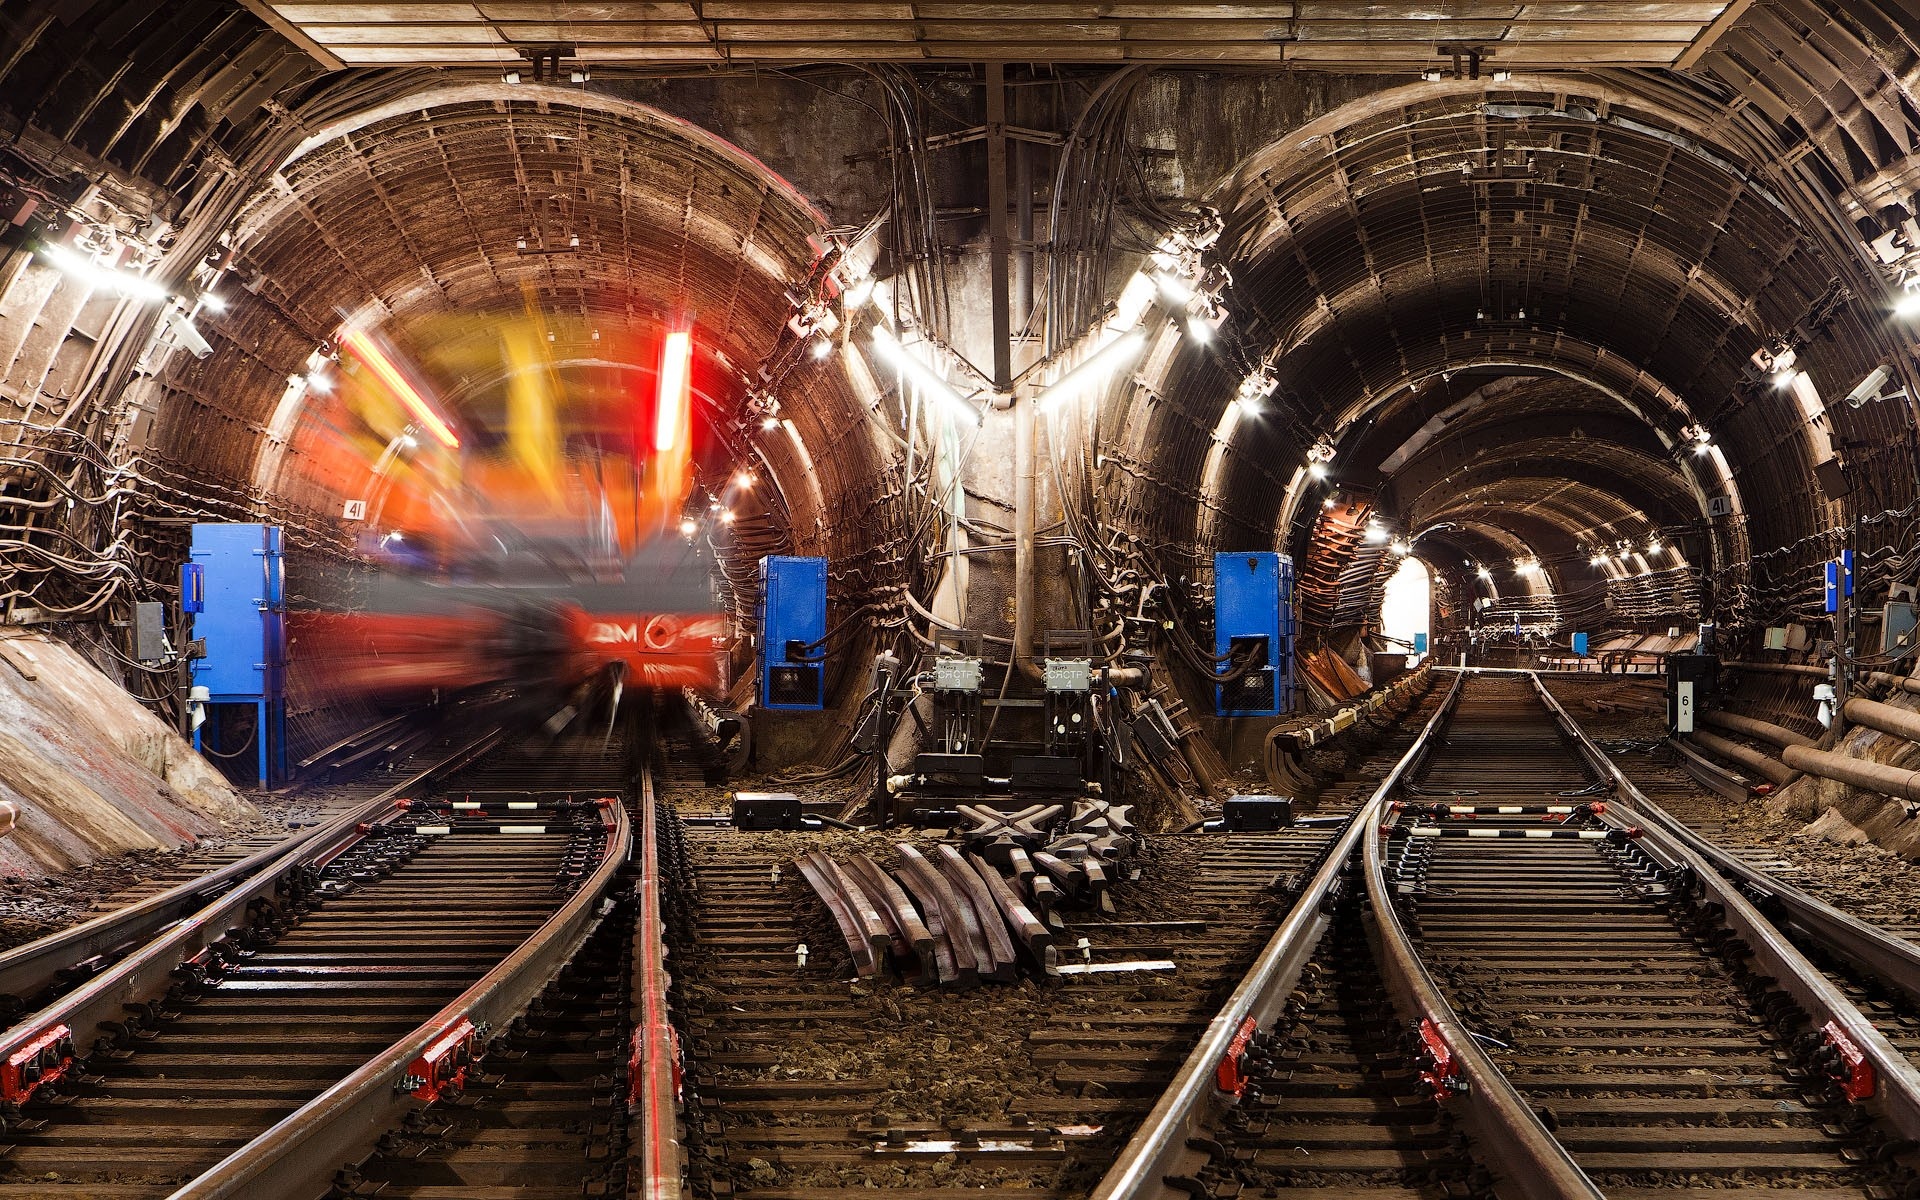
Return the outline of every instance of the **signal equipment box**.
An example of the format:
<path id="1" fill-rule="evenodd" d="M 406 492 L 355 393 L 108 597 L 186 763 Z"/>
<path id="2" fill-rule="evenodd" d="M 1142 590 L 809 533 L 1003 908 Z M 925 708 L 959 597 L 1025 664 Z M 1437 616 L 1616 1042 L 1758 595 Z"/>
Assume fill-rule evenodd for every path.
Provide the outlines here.
<path id="1" fill-rule="evenodd" d="M 769 556 L 762 559 L 760 625 L 762 639 L 760 701 L 763 709 L 785 711 L 818 711 L 824 706 L 824 648 L 817 645 L 825 638 L 827 602 L 827 560 L 821 557 Z"/>
<path id="2" fill-rule="evenodd" d="M 1235 655 L 1233 662 L 1221 664 L 1220 673 L 1230 673 L 1249 652 L 1252 665 L 1235 679 L 1216 686 L 1216 712 L 1222 716 L 1277 716 L 1293 708 L 1294 664 L 1293 566 L 1290 557 L 1272 552 L 1216 553 L 1214 560 L 1215 610 L 1215 656 Z"/>
<path id="3" fill-rule="evenodd" d="M 1716 655 L 1691 653 L 1669 655 L 1666 660 L 1666 673 L 1669 729 L 1677 733 L 1689 733 L 1694 731 L 1698 714 L 1716 691 L 1720 661 Z"/>
<path id="4" fill-rule="evenodd" d="M 191 639 L 204 643 L 205 656 L 190 661 L 195 694 L 212 707 L 217 729 L 224 734 L 233 714 L 220 706 L 251 705 L 256 709 L 253 737 L 260 786 L 271 784 L 277 766 L 279 777 L 285 777 L 285 678 L 286 652 L 283 543 L 281 527 L 258 524 L 195 524 L 192 529 L 190 562 L 182 574 L 182 608 L 192 619 Z M 194 728 L 195 749 L 200 748 L 202 730 Z"/>

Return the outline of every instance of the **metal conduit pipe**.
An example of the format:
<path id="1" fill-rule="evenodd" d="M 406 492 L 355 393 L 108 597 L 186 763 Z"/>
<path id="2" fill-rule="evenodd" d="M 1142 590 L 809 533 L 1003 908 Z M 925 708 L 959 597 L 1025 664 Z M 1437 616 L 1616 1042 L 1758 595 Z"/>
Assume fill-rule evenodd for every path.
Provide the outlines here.
<path id="1" fill-rule="evenodd" d="M 1811 748 L 1816 745 L 1815 740 L 1778 725 L 1738 714 L 1715 710 L 1701 712 L 1698 720 L 1722 729 L 1741 734 L 1783 749 L 1788 746 L 1795 745 Z"/>
<path id="2" fill-rule="evenodd" d="M 1785 786 L 1799 777 L 1799 773 L 1781 762 L 1759 751 L 1714 735 L 1695 730 L 1690 736 L 1695 745 L 1770 781 L 1776 786 Z"/>
<path id="3" fill-rule="evenodd" d="M 1920 677 L 1899 676 L 1884 672 L 1872 672 L 1866 676 L 1866 681 L 1875 685 L 1896 688 L 1911 693 L 1920 694 Z"/>
<path id="4" fill-rule="evenodd" d="M 1769 673 L 1798 675 L 1825 680 L 1830 678 L 1831 673 L 1827 667 L 1808 664 L 1786 664 L 1766 663 L 1738 660 L 1723 661 L 1723 667 Z"/>
<path id="5" fill-rule="evenodd" d="M 1790 747 L 1783 754 L 1787 765 L 1810 774 L 1897 798 L 1920 801 L 1920 771 L 1907 770 L 1831 752 L 1795 747 Z"/>
<path id="6" fill-rule="evenodd" d="M 1842 712 L 1849 721 L 1912 741 L 1920 741 L 1920 714 L 1863 698 L 1855 698 L 1847 701 Z"/>

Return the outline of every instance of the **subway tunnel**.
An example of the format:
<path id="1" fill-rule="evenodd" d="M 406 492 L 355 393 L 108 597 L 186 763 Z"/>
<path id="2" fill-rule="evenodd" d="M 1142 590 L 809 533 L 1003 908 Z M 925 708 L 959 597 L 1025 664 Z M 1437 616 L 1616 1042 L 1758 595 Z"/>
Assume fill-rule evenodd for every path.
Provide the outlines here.
<path id="1" fill-rule="evenodd" d="M 804 4 L 675 22 L 517 6 L 385 6 L 360 17 L 323 5 L 20 5 L 8 6 L 7 398 L 19 420 L 9 607 L 75 626 L 158 711 L 184 707 L 168 669 L 132 663 L 105 628 L 167 592 L 191 520 L 269 520 L 287 531 L 295 588 L 324 593 L 406 533 L 408 491 L 434 469 L 409 432 L 328 396 L 345 331 L 366 326 L 428 375 L 448 418 L 510 443 L 516 381 L 530 363 L 598 414 L 564 438 L 600 437 L 623 395 L 643 408 L 667 331 L 689 330 L 691 473 L 682 499 L 732 626 L 717 698 L 751 709 L 761 556 L 822 555 L 831 567 L 825 720 L 770 717 L 769 761 L 839 760 L 875 653 L 931 654 L 938 634 L 980 635 L 1002 698 L 1034 692 L 1041 630 L 1087 629 L 1103 653 L 1165 661 L 1164 685 L 1205 700 L 1214 553 L 1277 550 L 1296 565 L 1300 651 L 1324 647 L 1366 673 L 1384 582 L 1410 557 L 1433 578 L 1432 643 L 1520 659 L 1566 645 L 1688 640 L 1705 623 L 1731 648 L 1790 625 L 1820 633 L 1820 564 L 1848 548 L 1867 596 L 1903 580 L 1912 483 L 1914 50 L 1906 13 L 1869 6 L 1663 6 L 1643 18 L 1575 8 L 1556 16 L 1360 20 L 1266 6 L 1225 17 L 1117 12 L 1078 23 L 1014 18 L 1001 44 L 964 13 L 884 14 L 834 33 Z M 295 630 L 289 744 L 309 750 L 378 715 L 382 700 L 303 669 Z M 63 272 L 46 244 L 147 285 Z M 1861 602 L 1857 637 L 1873 640 L 1878 609 Z"/>
<path id="2" fill-rule="evenodd" d="M 1213 553 L 1278 550 L 1297 566 L 1301 650 L 1324 645 L 1365 672 L 1384 582 L 1411 556 L 1434 580 L 1433 643 L 1525 657 L 1584 633 L 1590 646 L 1716 629 L 1730 646 L 1818 618 L 1820 564 L 1847 546 L 1868 595 L 1901 581 L 1911 494 L 1913 45 L 1904 13 L 1876 8 L 1664 6 L 1643 20 L 1593 9 L 1492 25 L 1249 10 L 1232 18 L 1115 12 L 1084 25 L 1013 20 L 1014 55 L 956 10 L 915 26 L 893 13 L 831 33 L 804 4 L 683 25 L 520 6 L 385 6 L 361 18 L 320 5 L 22 6 L 8 11 L 9 195 L 5 386 L 21 430 L 10 606 L 94 628 L 166 592 L 190 520 L 273 520 L 288 531 L 295 579 L 350 573 L 404 526 L 411 452 L 324 394 L 347 328 L 382 328 L 430 374 L 454 425 L 469 416 L 509 441 L 517 328 L 561 392 L 630 397 L 655 383 L 664 332 L 690 330 L 692 477 L 684 501 L 734 626 L 720 693 L 751 708 L 759 558 L 771 552 L 827 558 L 834 629 L 824 720 L 768 739 L 771 756 L 831 761 L 841 754 L 875 652 L 930 653 L 938 631 L 979 633 L 1004 693 L 1032 692 L 1039 629 L 1087 629 L 1102 648 L 1169 660 L 1166 683 L 1204 700 Z M 290 744 L 308 750 L 377 715 L 379 701 L 303 671 L 295 633 Z M 63 240 L 152 284 L 159 302 L 62 270 L 33 247 Z M 161 710 L 182 708 L 171 676 L 147 663 L 127 683 Z M 114 506 L 47 503 L 84 479 Z M 1122 333 L 1126 344 L 1053 387 Z"/>

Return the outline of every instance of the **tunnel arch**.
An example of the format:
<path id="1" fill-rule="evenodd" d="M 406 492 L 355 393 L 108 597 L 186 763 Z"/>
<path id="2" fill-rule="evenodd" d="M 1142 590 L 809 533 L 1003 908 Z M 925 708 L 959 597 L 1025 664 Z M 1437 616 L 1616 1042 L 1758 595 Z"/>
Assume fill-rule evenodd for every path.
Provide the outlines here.
<path id="1" fill-rule="evenodd" d="M 1598 490 L 1554 516 L 1571 544 L 1594 526 L 1626 519 L 1593 497 L 1624 490 L 1638 499 L 1636 537 L 1696 521 L 1702 530 L 1686 561 L 1726 584 L 1703 602 L 1725 617 L 1782 603 L 1782 595 L 1755 591 L 1737 566 L 1751 547 L 1792 546 L 1841 520 L 1840 496 L 1818 486 L 1790 495 L 1771 485 L 1758 513 L 1741 493 L 1756 479 L 1812 479 L 1815 465 L 1843 446 L 1863 463 L 1908 427 L 1908 405 L 1841 411 L 1834 401 L 1882 361 L 1912 371 L 1886 315 L 1884 282 L 1862 266 L 1844 223 L 1772 173 L 1765 130 L 1735 118 L 1709 86 L 1615 74 L 1408 83 L 1351 101 L 1252 154 L 1210 191 L 1227 224 L 1215 257 L 1232 273 L 1226 351 L 1182 342 L 1109 397 L 1128 457 L 1157 446 L 1153 542 L 1220 548 L 1268 544 L 1311 559 L 1320 522 L 1306 499 L 1326 494 L 1300 464 L 1312 437 L 1328 437 L 1342 457 L 1397 405 L 1432 418 L 1417 396 L 1435 381 L 1557 375 L 1647 431 L 1633 455 L 1603 460 Z M 1748 360 L 1779 337 L 1795 346 L 1814 422 L 1790 394 L 1777 394 Z M 1271 374 L 1264 419 L 1224 418 L 1243 382 Z M 1516 445 L 1504 461 L 1580 461 L 1574 446 Z M 1911 479 L 1881 485 L 1889 509 L 1911 500 Z M 1457 521 L 1472 507 L 1428 506 Z"/>

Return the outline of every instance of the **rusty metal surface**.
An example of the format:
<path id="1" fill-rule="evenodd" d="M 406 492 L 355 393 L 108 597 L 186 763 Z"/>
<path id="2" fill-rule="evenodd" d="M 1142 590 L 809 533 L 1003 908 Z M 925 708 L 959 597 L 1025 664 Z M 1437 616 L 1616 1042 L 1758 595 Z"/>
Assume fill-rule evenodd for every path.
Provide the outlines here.
<path id="1" fill-rule="evenodd" d="M 248 8 L 291 35 L 326 65 L 379 66 L 410 64 L 497 66 L 522 62 L 528 50 L 559 43 L 589 64 L 716 64 L 839 59 L 890 61 L 1150 62 L 1228 64 L 1295 63 L 1366 70 L 1401 69 L 1431 61 L 1435 45 L 1456 44 L 1493 47 L 1502 66 L 1671 65 L 1723 10 L 1721 0 L 1673 0 L 1632 6 L 1581 4 L 1538 7 L 1505 3 L 1456 4 L 1442 11 L 1403 0 L 1359 6 L 1319 0 L 1249 5 L 874 3 L 697 4 L 658 2 L 601 7 L 557 19 L 552 5 L 499 0 L 454 4 L 385 3 L 361 5 L 245 0 Z"/>

